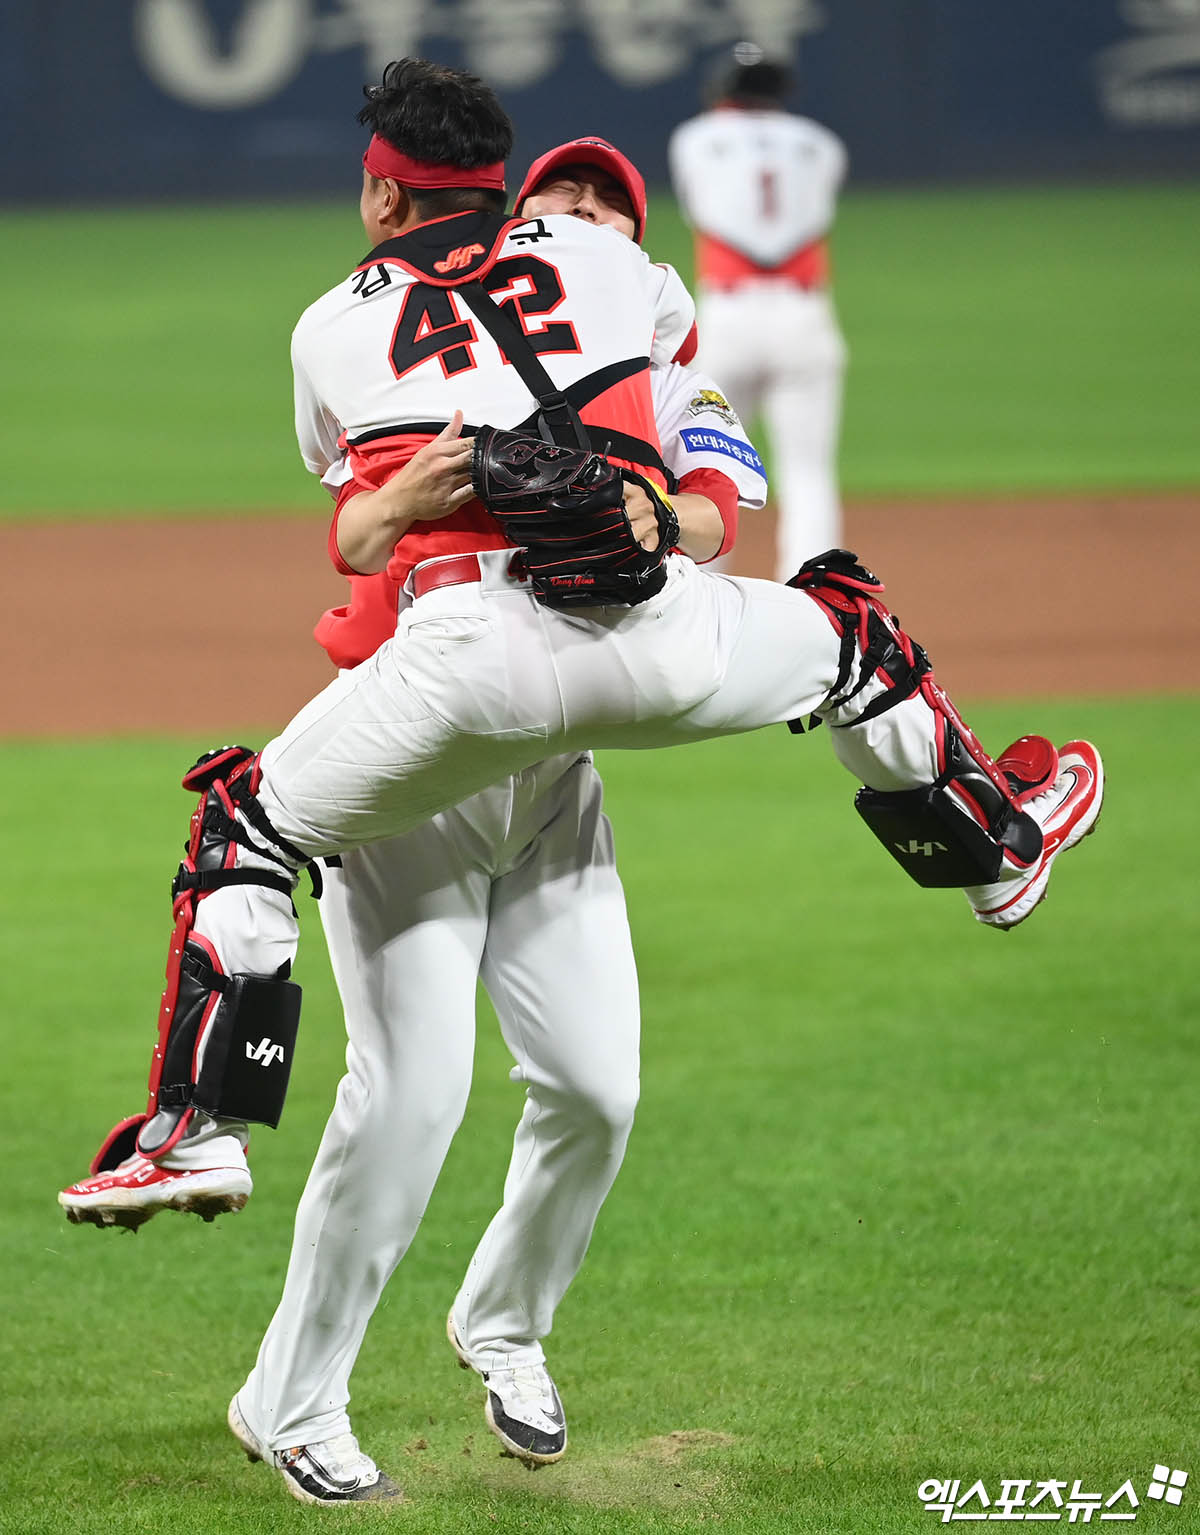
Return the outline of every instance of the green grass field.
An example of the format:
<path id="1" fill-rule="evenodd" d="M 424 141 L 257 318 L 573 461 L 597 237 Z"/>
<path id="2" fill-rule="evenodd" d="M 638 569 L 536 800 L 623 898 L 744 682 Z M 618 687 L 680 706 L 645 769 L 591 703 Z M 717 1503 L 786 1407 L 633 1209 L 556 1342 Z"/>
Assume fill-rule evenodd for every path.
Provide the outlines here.
<path id="1" fill-rule="evenodd" d="M 1200 201 L 1191 185 L 908 192 L 849 191 L 834 235 L 838 301 L 851 353 L 841 477 L 848 495 L 1192 486 L 1200 482 L 1200 438 L 1194 414 L 1200 391 Z M 0 504 L 8 515 L 321 507 L 324 496 L 299 465 L 291 433 L 288 339 L 298 313 L 364 253 L 353 198 L 331 205 L 0 214 L 0 288 L 9 295 L 0 401 L 12 443 Z M 691 249 L 672 202 L 659 196 L 651 208 L 649 249 L 689 274 Z"/>
<path id="2" fill-rule="evenodd" d="M 975 708 L 973 718 L 991 743 L 1032 727 L 1102 741 L 1111 781 L 1101 832 L 1059 865 L 1046 907 L 1012 936 L 979 929 L 955 892 L 922 892 L 887 865 L 849 807 L 851 788 L 823 741 L 773 732 L 677 753 L 611 754 L 603 762 L 640 959 L 645 1004 L 644 1097 L 627 1164 L 607 1205 L 585 1270 L 561 1309 L 549 1352 L 570 1415 L 573 1447 L 561 1466 L 533 1475 L 494 1453 L 475 1382 L 455 1369 L 440 1326 L 464 1264 L 497 1199 L 520 1101 L 494 1023 L 482 1020 L 472 1105 L 420 1234 L 372 1326 L 354 1382 L 353 1414 L 362 1441 L 409 1489 L 398 1527 L 414 1532 L 732 1530 L 763 1532 L 914 1532 L 936 1526 L 915 1495 L 926 1478 L 1067 1480 L 1108 1497 L 1130 1476 L 1142 1501 L 1138 1529 L 1198 1530 L 1199 1494 L 1177 1509 L 1144 1500 L 1154 1463 L 1196 1470 L 1198 1234 L 1195 1123 L 1198 918 L 1192 860 L 1200 814 L 1179 773 L 1200 751 L 1200 702 L 1147 700 Z M 16 1173 L 3 1206 L 1 1531 L 281 1532 L 311 1520 L 263 1468 L 247 1466 L 223 1426 L 224 1406 L 250 1364 L 281 1284 L 292 1212 L 340 1071 L 343 1036 L 312 903 L 304 900 L 306 1016 L 288 1111 L 279 1132 L 255 1134 L 256 1193 L 244 1214 L 211 1224 L 163 1215 L 136 1236 L 66 1226 L 53 1200 L 113 1119 L 139 1104 L 169 925 L 166 889 L 191 805 L 174 783 L 201 740 L 0 746 L 8 876 L 0 887 L 0 1015 L 5 1019 L 4 1164 Z"/>
<path id="3" fill-rule="evenodd" d="M 1200 750 L 1200 696 L 964 706 L 990 746 L 1032 729 L 1099 742 L 1111 777 L 1101 831 L 1056 871 L 1048 905 L 1011 937 L 972 924 L 956 892 L 920 892 L 887 862 L 849 807 L 853 789 L 823 742 L 777 731 L 674 753 L 610 754 L 603 763 L 637 944 L 644 999 L 644 1096 L 628 1159 L 548 1347 L 572 1424 L 569 1458 L 536 1476 L 499 1457 L 483 1423 L 479 1383 L 457 1371 L 441 1332 L 446 1307 L 499 1194 L 520 1101 L 497 1030 L 483 1008 L 473 1101 L 421 1231 L 372 1325 L 354 1381 L 353 1418 L 364 1444 L 409 1490 L 396 1526 L 417 1535 L 732 1529 L 769 1535 L 904 1535 L 937 1527 L 915 1492 L 928 1479 L 1079 1481 L 1108 1498 L 1129 1477 L 1141 1499 L 1137 1529 L 1200 1531 L 1197 1336 L 1200 1259 L 1195 1142 L 1198 909 L 1194 865 L 1200 813 L 1187 781 Z M 224 1428 L 224 1406 L 248 1369 L 281 1287 L 293 1211 L 341 1070 L 344 1036 L 313 903 L 301 897 L 305 1023 L 285 1121 L 254 1136 L 255 1195 L 244 1214 L 214 1223 L 163 1215 L 136 1236 L 67 1226 L 54 1201 L 116 1117 L 140 1107 L 169 931 L 168 889 L 191 808 L 177 777 L 210 739 L 0 743 L 1 1148 L 12 1179 L 0 1212 L 0 1532 L 39 1535 L 176 1531 L 223 1535 L 291 1530 L 321 1519 L 288 1500 L 273 1474 L 245 1463 Z M 848 495 L 1200 486 L 1197 199 L 1189 186 L 851 194 L 835 240 L 840 311 L 851 346 L 842 476 Z M 293 450 L 287 340 L 298 311 L 362 252 L 352 201 L 343 206 L 0 214 L 0 283 L 9 296 L 0 397 L 11 441 L 0 515 L 23 518 L 323 509 Z M 662 198 L 651 210 L 651 251 L 689 270 L 686 235 Z M 1155 1463 L 1192 1471 L 1181 1507 L 1145 1500 Z"/>

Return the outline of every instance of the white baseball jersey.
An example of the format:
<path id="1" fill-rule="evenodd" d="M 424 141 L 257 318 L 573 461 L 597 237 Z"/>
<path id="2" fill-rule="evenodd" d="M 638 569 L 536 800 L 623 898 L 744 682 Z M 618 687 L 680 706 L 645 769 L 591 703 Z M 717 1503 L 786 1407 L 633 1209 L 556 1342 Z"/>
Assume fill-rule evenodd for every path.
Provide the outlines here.
<path id="1" fill-rule="evenodd" d="M 417 432 L 461 409 L 468 425 L 518 426 L 534 410 L 533 398 L 513 367 L 506 365 L 497 388 L 497 346 L 455 291 L 429 285 L 392 257 L 366 263 L 308 308 L 296 326 L 292 341 L 297 435 L 305 465 L 321 477 L 341 461 L 345 447 L 371 441 L 374 434 Z M 513 299 L 517 318 L 557 387 L 586 394 L 590 383 L 603 385 L 606 372 L 640 359 L 670 360 L 691 328 L 694 312 L 688 292 L 673 269 L 653 264 L 642 249 L 616 231 L 563 214 L 514 225 L 501 243 L 489 290 L 497 305 Z M 594 411 L 578 406 L 585 419 L 608 406 L 615 425 L 639 435 L 654 431 L 647 385 L 640 400 L 628 374 L 618 400 L 591 393 Z"/>
<path id="2" fill-rule="evenodd" d="M 710 469 L 725 475 L 737 487 L 739 504 L 751 509 L 760 509 L 766 502 L 767 484 L 763 465 L 734 409 L 713 381 L 697 370 L 674 364 L 651 369 L 651 386 L 664 463 L 679 482 L 695 470 Z"/>
<path id="3" fill-rule="evenodd" d="M 777 268 L 798 250 L 827 234 L 834 220 L 837 195 L 846 172 L 847 156 L 842 142 L 833 132 L 812 120 L 781 110 L 718 109 L 700 115 L 678 126 L 669 142 L 669 161 L 674 188 L 688 220 L 697 230 L 730 246 L 764 269 Z"/>

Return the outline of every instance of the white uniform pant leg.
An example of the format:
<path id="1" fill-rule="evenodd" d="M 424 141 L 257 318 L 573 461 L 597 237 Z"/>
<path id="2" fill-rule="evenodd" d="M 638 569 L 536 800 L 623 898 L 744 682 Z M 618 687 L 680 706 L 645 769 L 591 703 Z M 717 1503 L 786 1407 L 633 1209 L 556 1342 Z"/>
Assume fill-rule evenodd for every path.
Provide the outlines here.
<path id="1" fill-rule="evenodd" d="M 820 709 L 837 676 L 840 638 L 822 609 L 801 591 L 776 583 L 746 578 L 710 577 L 695 571 L 693 579 L 711 582 L 724 620 L 718 624 L 723 670 L 721 682 L 711 695 L 670 723 L 674 739 L 680 741 L 752 730 L 768 724 L 801 719 Z M 824 731 L 841 763 L 863 784 L 883 792 L 929 785 L 938 775 L 935 713 L 920 693 L 862 725 L 836 729 L 857 716 L 886 686 L 877 679 L 866 685 L 850 706 L 822 713 L 830 728 Z"/>
<path id="2" fill-rule="evenodd" d="M 774 340 L 773 364 L 764 393 L 763 414 L 771 446 L 772 486 L 777 508 L 776 579 L 784 582 L 794 576 L 806 559 L 842 544 L 843 534 L 837 479 L 837 460 L 845 350 L 828 294 L 796 292 L 786 306 L 785 323 Z"/>
<path id="3" fill-rule="evenodd" d="M 402 613 L 396 634 L 362 665 L 340 676 L 307 705 L 263 751 L 259 798 L 276 829 L 309 856 L 339 852 L 401 833 L 558 750 L 552 738 L 561 725 L 562 708 L 553 663 L 531 594 L 510 584 L 483 581 L 436 589 Z M 499 569 L 505 569 L 510 555 L 501 550 Z"/>
<path id="4" fill-rule="evenodd" d="M 278 832 L 310 855 L 341 851 L 404 831 L 450 805 L 545 758 L 577 748 L 644 748 L 742 731 L 805 715 L 822 704 L 837 677 L 839 640 L 825 615 L 807 595 L 777 584 L 708 574 L 681 556 L 672 556 L 664 590 L 642 605 L 564 610 L 540 607 L 527 591 L 475 583 L 438 589 L 413 604 L 396 635 L 367 662 L 325 689 L 263 753 L 259 799 Z"/>
<path id="5" fill-rule="evenodd" d="M 533 846 L 532 856 L 495 883 L 483 974 L 516 1065 L 511 1078 L 526 1085 L 525 1107 L 515 1137 L 502 1203 L 475 1252 L 454 1305 L 456 1332 L 477 1367 L 486 1370 L 543 1360 L 541 1340 L 550 1332 L 555 1309 L 583 1261 L 598 1213 L 620 1168 L 639 1091 L 639 1004 L 636 971 L 623 893 L 615 866 L 611 828 L 601 809 L 602 784 L 589 758 L 576 763 L 551 794 L 553 817 Z"/>
<path id="6" fill-rule="evenodd" d="M 283 1293 L 240 1398 L 243 1413 L 266 1446 L 275 1449 L 329 1438 L 348 1429 L 349 1376 L 382 1288 L 413 1239 L 466 1104 L 472 1069 L 477 973 L 487 919 L 488 876 L 466 866 L 462 837 L 441 817 L 416 832 L 345 855 L 342 870 L 329 870 L 321 908 L 333 968 L 344 1005 L 348 1034 L 347 1069 L 297 1211 L 293 1245 Z"/>

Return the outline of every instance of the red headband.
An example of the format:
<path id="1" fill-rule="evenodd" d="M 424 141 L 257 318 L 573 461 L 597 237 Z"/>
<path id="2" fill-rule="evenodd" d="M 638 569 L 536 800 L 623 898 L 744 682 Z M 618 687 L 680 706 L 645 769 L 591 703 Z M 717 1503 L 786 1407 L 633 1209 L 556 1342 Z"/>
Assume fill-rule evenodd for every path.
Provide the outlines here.
<path id="1" fill-rule="evenodd" d="M 368 172 L 377 178 L 394 180 L 405 186 L 420 188 L 439 188 L 457 185 L 505 191 L 504 164 L 500 162 L 471 169 L 466 169 L 448 164 L 416 160 L 405 155 L 376 133 L 371 139 L 363 158 L 363 163 Z"/>

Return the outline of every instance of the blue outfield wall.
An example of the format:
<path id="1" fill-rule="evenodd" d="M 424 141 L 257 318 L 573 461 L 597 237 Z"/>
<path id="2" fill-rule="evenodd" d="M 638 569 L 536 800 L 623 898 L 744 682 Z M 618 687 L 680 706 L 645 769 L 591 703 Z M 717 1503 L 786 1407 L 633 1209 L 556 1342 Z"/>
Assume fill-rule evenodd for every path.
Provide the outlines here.
<path id="1" fill-rule="evenodd" d="M 652 183 L 666 181 L 665 142 L 672 125 L 696 111 L 705 84 L 733 41 L 750 36 L 798 64 L 798 85 L 791 104 L 831 124 L 850 146 L 854 179 L 867 182 L 1192 173 L 1200 169 L 1200 7 L 1195 0 L 7 0 L 0 23 L 0 197 L 7 201 L 338 193 L 354 182 L 364 136 L 354 121 L 362 87 L 391 58 L 413 52 L 475 69 L 497 87 L 517 124 L 516 170 L 548 144 L 589 131 L 608 135 L 636 158 Z"/>

